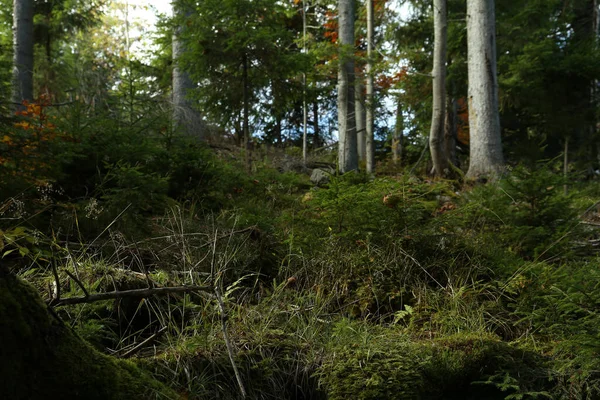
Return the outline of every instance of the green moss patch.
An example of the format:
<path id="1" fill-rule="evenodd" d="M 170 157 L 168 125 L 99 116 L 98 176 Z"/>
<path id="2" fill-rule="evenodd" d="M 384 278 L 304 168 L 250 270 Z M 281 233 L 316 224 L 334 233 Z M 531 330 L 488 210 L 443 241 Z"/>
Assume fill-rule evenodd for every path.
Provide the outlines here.
<path id="1" fill-rule="evenodd" d="M 0 272 L 0 375 L 0 392 L 4 398 L 11 399 L 137 399 L 177 399 L 179 396 L 154 379 L 147 373 L 141 370 L 132 362 L 115 359 L 97 352 L 88 344 L 74 335 L 68 328 L 50 315 L 36 290 L 19 279 L 4 273 Z"/>

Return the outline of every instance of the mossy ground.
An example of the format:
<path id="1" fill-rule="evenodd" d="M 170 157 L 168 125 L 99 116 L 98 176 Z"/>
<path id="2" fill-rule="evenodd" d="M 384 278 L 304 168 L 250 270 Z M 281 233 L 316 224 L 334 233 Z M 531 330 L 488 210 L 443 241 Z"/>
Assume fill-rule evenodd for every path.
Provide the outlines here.
<path id="1" fill-rule="evenodd" d="M 0 392 L 3 398 L 14 400 L 23 399 L 103 399 L 179 399 L 178 395 L 129 361 L 118 360 L 100 353 L 75 335 L 65 326 L 49 314 L 37 291 L 28 284 L 19 279 L 4 273 L 0 273 L 0 378 Z"/>

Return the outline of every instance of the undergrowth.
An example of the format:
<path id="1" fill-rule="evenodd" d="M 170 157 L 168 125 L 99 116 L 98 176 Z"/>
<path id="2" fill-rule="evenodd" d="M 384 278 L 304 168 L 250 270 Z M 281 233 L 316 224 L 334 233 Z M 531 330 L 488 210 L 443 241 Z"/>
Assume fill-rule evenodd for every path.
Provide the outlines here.
<path id="1" fill-rule="evenodd" d="M 242 166 L 222 163 L 196 148 L 183 146 L 177 151 L 157 155 L 170 171 L 163 176 L 146 163 L 105 163 L 102 177 L 88 196 L 77 198 L 72 189 L 23 192 L 2 199 L 0 234 L 0 253 L 4 267 L 30 281 L 49 303 L 60 292 L 62 298 L 102 292 L 187 285 L 208 285 L 208 292 L 114 300 L 56 308 L 57 315 L 97 349 L 118 357 L 131 358 L 187 398 L 240 398 L 233 365 L 237 367 L 249 398 L 266 399 L 397 399 L 471 399 L 597 398 L 600 394 L 598 331 L 600 327 L 595 222 L 595 192 L 588 187 L 563 190 L 564 181 L 546 166 L 533 170 L 516 168 L 500 182 L 470 188 L 453 181 L 428 181 L 406 176 L 373 179 L 356 173 L 333 178 L 327 187 L 311 188 L 305 175 L 284 173 L 262 166 L 251 176 L 242 172 Z M 223 330 L 223 316 L 216 293 L 221 293 L 226 315 L 226 329 L 234 351 L 231 362 Z"/>

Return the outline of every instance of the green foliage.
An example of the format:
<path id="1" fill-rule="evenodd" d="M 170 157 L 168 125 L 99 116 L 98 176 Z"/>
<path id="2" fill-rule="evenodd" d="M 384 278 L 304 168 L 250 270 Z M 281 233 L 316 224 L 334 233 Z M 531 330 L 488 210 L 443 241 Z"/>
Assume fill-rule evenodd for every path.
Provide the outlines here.
<path id="1" fill-rule="evenodd" d="M 344 399 L 349 397 L 361 399 L 406 399 L 423 398 L 432 399 L 451 398 L 476 399 L 533 398 L 547 396 L 545 392 L 536 390 L 544 387 L 545 381 L 535 374 L 543 373 L 543 362 L 532 353 L 513 348 L 488 335 L 463 334 L 443 337 L 430 341 L 416 341 L 399 331 L 343 320 L 335 325 L 331 342 L 325 360 L 318 373 L 329 399 Z M 480 379 L 488 379 L 483 382 L 493 382 L 498 373 L 510 377 L 511 387 L 498 384 L 495 389 L 487 385 L 478 385 Z"/>
<path id="2" fill-rule="evenodd" d="M 536 264 L 521 272 L 526 278 L 522 293 L 515 306 L 515 314 L 520 317 L 520 328 L 528 332 L 533 330 L 547 337 L 551 344 L 551 351 L 557 392 L 562 399 L 574 395 L 579 398 L 594 398 L 600 394 L 600 377 L 598 373 L 600 354 L 600 347 L 597 339 L 600 334 L 600 297 L 598 293 L 598 260 L 583 263 L 566 263 L 559 266 L 552 266 L 544 264 Z"/>
<path id="3" fill-rule="evenodd" d="M 326 238 L 330 236 L 352 240 L 379 240 L 387 236 L 404 235 L 429 219 L 439 205 L 438 196 L 449 193 L 450 187 L 444 183 L 429 185 L 403 177 L 399 180 L 389 178 L 380 179 L 370 182 L 359 175 L 347 174 L 339 178 L 334 178 L 327 189 L 314 189 L 306 198 L 306 208 L 298 217 L 302 224 L 308 223 L 310 228 L 305 239 L 301 236 L 302 232 L 296 234 L 295 238 L 311 244 L 315 238 Z"/>
<path id="4" fill-rule="evenodd" d="M 363 400 L 370 399 L 386 399 L 390 398 L 403 399 L 417 398 L 420 390 L 424 383 L 420 373 L 421 368 L 428 360 L 426 354 L 419 353 L 416 347 L 411 345 L 407 338 L 400 335 L 387 334 L 380 329 L 374 329 L 363 324 L 346 321 L 340 321 L 333 329 L 331 342 L 332 348 L 328 350 L 328 355 L 319 370 L 320 383 L 324 385 L 328 399 L 335 400 L 354 398 Z"/>
<path id="5" fill-rule="evenodd" d="M 303 91 L 294 77 L 308 67 L 307 58 L 300 53 L 295 42 L 299 15 L 296 9 L 272 0 L 263 0 L 250 2 L 238 0 L 209 0 L 190 6 L 181 1 L 178 7 L 191 12 L 183 12 L 174 24 L 187 26 L 179 32 L 188 49 L 179 62 L 200 85 L 193 94 L 200 103 L 201 109 L 224 127 L 234 129 L 239 136 L 242 128 L 241 116 L 245 107 L 242 93 L 247 90 L 247 105 L 255 118 L 259 121 L 274 119 L 281 120 L 286 113 L 283 107 L 299 98 L 288 99 Z M 274 113 L 269 118 L 260 115 L 258 105 Z M 274 98 L 271 103 L 269 96 Z"/>
<path id="6" fill-rule="evenodd" d="M 544 260 L 567 256 L 570 248 L 570 240 L 574 239 L 580 231 L 576 211 L 572 205 L 572 198 L 564 193 L 563 187 L 565 180 L 546 167 L 529 170 L 523 167 L 517 167 L 505 178 L 495 185 L 487 185 L 476 188 L 469 196 L 471 206 L 466 209 L 471 212 L 466 216 L 474 224 L 474 228 L 480 227 L 499 238 L 505 246 L 517 254 L 528 259 L 540 259 Z"/>
<path id="7" fill-rule="evenodd" d="M 149 173 L 144 171 L 140 165 L 132 166 L 126 163 L 118 162 L 115 166 L 107 170 L 105 181 L 102 186 L 109 187 L 103 191 L 102 200 L 106 202 L 106 207 L 114 214 L 131 209 L 129 215 L 137 216 L 161 214 L 169 203 L 169 199 L 167 195 L 168 183 L 167 178 L 156 173 Z"/>

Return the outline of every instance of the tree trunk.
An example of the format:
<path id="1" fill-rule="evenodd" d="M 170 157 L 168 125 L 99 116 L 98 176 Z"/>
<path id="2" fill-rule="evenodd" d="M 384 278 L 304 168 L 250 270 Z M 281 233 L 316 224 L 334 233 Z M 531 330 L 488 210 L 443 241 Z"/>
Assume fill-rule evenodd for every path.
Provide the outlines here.
<path id="1" fill-rule="evenodd" d="M 276 136 L 277 144 L 278 147 L 283 147 L 282 131 L 282 127 L 281 120 L 279 117 L 276 117 L 275 136 Z"/>
<path id="2" fill-rule="evenodd" d="M 576 114 L 583 114 L 583 118 L 579 118 L 575 128 L 575 133 L 578 134 L 581 145 L 590 150 L 591 163 L 590 167 L 595 169 L 598 157 L 596 153 L 598 140 L 595 134 L 596 122 L 596 107 L 594 88 L 595 81 L 584 74 L 576 75 L 570 79 L 570 86 L 571 98 L 567 100 Z M 597 34 L 597 0 L 580 0 L 574 2 L 574 19 L 572 24 L 573 32 L 573 51 L 580 51 L 589 52 L 593 51 L 597 44 L 598 39 Z"/>
<path id="3" fill-rule="evenodd" d="M 305 168 L 307 164 L 308 142 L 308 112 L 306 96 L 306 75 L 307 74 L 303 73 L 303 134 L 302 145 L 303 165 Z"/>
<path id="4" fill-rule="evenodd" d="M 306 167 L 307 163 L 308 142 L 307 123 L 308 116 L 307 101 L 306 97 L 307 95 L 307 85 L 306 72 L 302 73 L 303 83 L 303 146 L 303 166 Z M 306 43 L 307 33 L 306 6 L 306 1 L 304 0 L 302 2 L 303 33 L 303 44 L 302 53 L 305 54 L 307 53 L 307 47 Z"/>
<path id="5" fill-rule="evenodd" d="M 359 161 L 366 161 L 366 113 L 364 91 L 365 87 L 359 75 L 355 81 L 355 117 L 356 121 L 357 143 L 357 149 Z"/>
<path id="6" fill-rule="evenodd" d="M 468 54 L 468 90 L 470 142 L 470 164 L 466 177 L 472 179 L 485 176 L 492 178 L 497 177 L 503 168 L 503 158 L 498 107 L 498 86 L 496 70 L 495 10 L 493 0 L 467 0 L 467 32 Z"/>
<path id="7" fill-rule="evenodd" d="M 319 124 L 319 107 L 318 100 L 313 101 L 313 132 L 314 130 L 313 139 L 313 148 L 316 149 L 320 147 L 321 145 L 320 131 Z"/>
<path id="8" fill-rule="evenodd" d="M 402 142 L 404 126 L 401 99 L 398 95 L 397 104 L 396 119 L 395 126 L 394 135 L 392 139 L 392 159 L 394 164 L 399 165 L 402 163 L 402 154 L 403 150 L 402 146 L 403 144 Z"/>
<path id="9" fill-rule="evenodd" d="M 354 0 L 339 0 L 339 30 L 340 60 L 338 74 L 338 124 L 339 146 L 338 150 L 339 168 L 340 172 L 343 173 L 358 169 L 358 160 L 356 126 L 354 107 L 354 63 L 353 59 L 354 39 Z"/>
<path id="10" fill-rule="evenodd" d="M 367 0 L 367 62 L 366 73 L 367 77 L 366 86 L 366 172 L 370 174 L 374 173 L 375 167 L 375 162 L 374 158 L 375 154 L 374 139 L 374 93 L 373 70 L 373 49 L 374 45 L 373 41 L 374 31 L 374 15 L 373 4 L 374 0 Z"/>
<path id="11" fill-rule="evenodd" d="M 445 153 L 447 157 L 448 163 L 454 166 L 458 166 L 458 160 L 456 151 L 457 131 L 457 119 L 458 109 L 456 98 L 447 95 L 447 97 L 445 127 L 444 141 L 445 147 Z"/>
<path id="12" fill-rule="evenodd" d="M 181 38 L 182 31 L 186 25 L 181 22 L 175 29 L 172 42 L 173 71 L 172 82 L 173 119 L 175 129 L 180 131 L 188 135 L 203 139 L 206 135 L 206 126 L 200 113 L 193 107 L 193 103 L 188 98 L 189 92 L 195 88 L 195 86 L 188 73 L 181 64 L 180 57 L 186 52 L 186 47 Z M 187 9 L 183 10 L 180 2 L 173 2 L 173 7 L 174 15 L 178 18 L 184 18 L 192 14 L 192 10 Z"/>
<path id="13" fill-rule="evenodd" d="M 13 47 L 14 51 L 13 64 L 12 100 L 18 110 L 23 108 L 17 105 L 25 101 L 33 101 L 33 95 L 34 41 L 33 33 L 34 0 L 14 0 L 13 27 Z"/>
<path id="14" fill-rule="evenodd" d="M 242 78 L 243 82 L 243 133 L 244 137 L 243 140 L 244 142 L 243 147 L 245 150 L 245 158 L 247 170 L 250 171 L 251 166 L 250 157 L 250 142 L 249 119 L 249 106 L 248 83 L 248 63 L 247 56 L 245 53 L 243 56 L 243 62 L 242 66 L 243 70 Z"/>
<path id="15" fill-rule="evenodd" d="M 433 166 L 433 173 L 437 176 L 445 176 L 448 172 L 448 159 L 444 145 L 446 106 L 446 89 L 445 85 L 446 77 L 447 28 L 447 4 L 446 0 L 434 0 L 433 6 L 434 22 L 434 50 L 433 69 L 432 73 L 433 77 L 433 105 L 432 120 L 429 140 Z"/>

